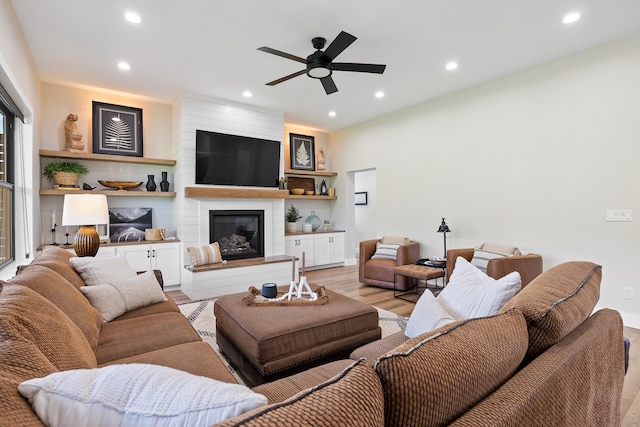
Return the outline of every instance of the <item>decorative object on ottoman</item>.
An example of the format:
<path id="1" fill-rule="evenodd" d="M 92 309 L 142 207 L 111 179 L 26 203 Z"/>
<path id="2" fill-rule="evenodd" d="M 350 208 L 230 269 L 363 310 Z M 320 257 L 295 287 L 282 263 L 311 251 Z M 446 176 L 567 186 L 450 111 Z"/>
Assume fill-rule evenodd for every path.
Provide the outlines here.
<path id="1" fill-rule="evenodd" d="M 263 297 L 268 298 L 275 298 L 277 295 L 277 287 L 275 283 L 266 283 L 262 285 L 262 291 L 261 293 Z"/>
<path id="2" fill-rule="evenodd" d="M 442 221 L 437 231 L 437 232 L 442 233 L 443 233 L 444 239 L 444 254 L 443 256 L 445 260 L 447 255 L 446 242 L 446 233 L 451 231 L 445 221 L 445 218 L 442 218 Z"/>
<path id="3" fill-rule="evenodd" d="M 272 306 L 291 306 L 314 305 L 323 305 L 328 301 L 329 297 L 324 286 L 318 287 L 314 292 L 318 297 L 314 300 L 307 298 L 298 298 L 294 295 L 291 300 L 287 299 L 289 294 L 287 288 L 283 286 L 279 291 L 276 287 L 276 293 L 274 297 L 266 297 L 261 291 L 254 287 L 250 286 L 247 294 L 241 299 L 245 304 L 251 306 L 259 306 L 263 307 Z"/>

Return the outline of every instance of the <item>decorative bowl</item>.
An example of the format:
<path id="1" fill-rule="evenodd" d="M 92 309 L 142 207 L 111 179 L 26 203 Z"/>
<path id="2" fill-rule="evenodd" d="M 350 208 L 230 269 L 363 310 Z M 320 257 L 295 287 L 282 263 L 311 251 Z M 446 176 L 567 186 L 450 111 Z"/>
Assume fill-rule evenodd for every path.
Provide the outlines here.
<path id="1" fill-rule="evenodd" d="M 290 188 L 290 193 L 294 195 L 303 195 L 305 192 L 305 190 L 301 188 L 292 188 L 291 190 Z"/>
<path id="2" fill-rule="evenodd" d="M 432 265 L 437 266 L 442 266 L 446 264 L 446 260 L 435 259 L 431 259 L 430 261 Z"/>
<path id="3" fill-rule="evenodd" d="M 314 191 L 312 190 L 308 190 L 303 194 L 308 195 L 313 195 L 314 193 Z"/>
<path id="4" fill-rule="evenodd" d="M 114 181 L 98 180 L 99 183 L 104 186 L 110 188 L 114 188 L 120 191 L 126 191 L 126 190 L 139 187 L 144 182 L 130 181 Z"/>

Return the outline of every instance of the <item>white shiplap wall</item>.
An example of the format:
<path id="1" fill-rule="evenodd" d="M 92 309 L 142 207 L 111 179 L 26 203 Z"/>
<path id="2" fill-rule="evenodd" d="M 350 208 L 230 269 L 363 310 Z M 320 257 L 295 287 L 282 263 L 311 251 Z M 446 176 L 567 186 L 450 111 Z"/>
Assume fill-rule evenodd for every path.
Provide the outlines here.
<path id="1" fill-rule="evenodd" d="M 185 248 L 210 243 L 202 238 L 208 234 L 202 230 L 208 227 L 208 218 L 201 213 L 212 209 L 229 209 L 236 199 L 190 199 L 184 198 L 184 188 L 191 186 L 203 186 L 195 184 L 195 138 L 197 129 L 280 141 L 281 147 L 280 176 L 284 174 L 284 153 L 282 141 L 284 134 L 284 113 L 218 99 L 197 95 L 184 95 L 173 105 L 173 133 L 174 155 L 177 162 L 174 179 L 174 184 L 177 194 L 174 206 L 174 226 Z M 265 237 L 265 256 L 284 255 L 284 199 L 252 199 L 251 206 L 260 205 L 260 209 L 270 210 L 271 223 L 265 225 L 266 231 L 270 228 L 270 236 Z M 247 199 L 237 199 L 240 210 L 247 203 Z"/>

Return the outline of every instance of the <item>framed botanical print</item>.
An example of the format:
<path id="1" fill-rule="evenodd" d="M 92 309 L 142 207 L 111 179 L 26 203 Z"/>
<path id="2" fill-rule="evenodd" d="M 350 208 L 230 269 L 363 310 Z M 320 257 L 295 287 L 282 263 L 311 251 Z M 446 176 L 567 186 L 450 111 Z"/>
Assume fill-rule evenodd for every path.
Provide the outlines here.
<path id="1" fill-rule="evenodd" d="M 92 149 L 93 153 L 115 155 L 141 157 L 143 156 L 142 120 L 142 109 L 138 108 L 109 104 L 93 101 L 93 134 Z"/>
<path id="2" fill-rule="evenodd" d="M 315 142 L 314 137 L 290 133 L 290 167 L 294 170 L 300 170 L 315 171 Z"/>

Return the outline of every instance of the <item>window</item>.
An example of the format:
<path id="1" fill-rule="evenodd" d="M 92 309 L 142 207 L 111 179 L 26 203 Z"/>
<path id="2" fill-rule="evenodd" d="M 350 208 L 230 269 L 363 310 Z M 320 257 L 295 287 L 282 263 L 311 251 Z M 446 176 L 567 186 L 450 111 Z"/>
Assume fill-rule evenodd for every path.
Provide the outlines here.
<path id="1" fill-rule="evenodd" d="M 14 234 L 14 200 L 13 159 L 14 129 L 15 115 L 12 103 L 0 85 L 0 121 L 0 269 L 14 260 L 15 243 Z"/>

